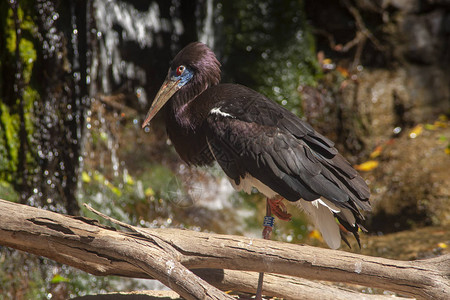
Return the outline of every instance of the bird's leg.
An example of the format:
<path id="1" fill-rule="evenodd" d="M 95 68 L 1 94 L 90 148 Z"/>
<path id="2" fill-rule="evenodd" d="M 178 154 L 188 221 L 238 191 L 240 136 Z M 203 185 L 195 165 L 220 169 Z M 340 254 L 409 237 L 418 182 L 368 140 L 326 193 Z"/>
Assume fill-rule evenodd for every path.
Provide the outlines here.
<path id="1" fill-rule="evenodd" d="M 266 204 L 266 217 L 265 215 L 263 224 L 264 228 L 262 233 L 262 237 L 265 239 L 270 240 L 273 226 L 274 224 L 274 219 L 272 216 L 272 209 L 271 200 L 268 198 L 267 197 Z"/>
<path id="2" fill-rule="evenodd" d="M 271 235 L 273 226 L 274 224 L 274 219 L 272 216 L 272 209 L 271 200 L 267 197 L 266 204 L 266 217 L 265 215 L 264 220 L 263 224 L 264 228 L 262 233 L 262 237 L 267 240 L 270 240 Z M 255 299 L 256 300 L 261 300 L 262 298 L 262 289 L 264 272 L 260 272 L 259 275 L 258 285 L 256 294 Z"/>
<path id="3" fill-rule="evenodd" d="M 267 240 L 270 240 L 273 227 L 274 223 L 274 219 L 272 216 L 272 212 L 276 216 L 282 220 L 289 221 L 291 218 L 291 214 L 288 213 L 285 205 L 282 201 L 284 198 L 280 196 L 272 199 L 267 198 L 266 203 L 266 215 L 264 218 L 262 237 Z M 259 275 L 258 285 L 255 300 L 262 300 L 262 292 L 263 278 L 264 274 L 262 271 Z"/>
<path id="4" fill-rule="evenodd" d="M 288 213 L 285 204 L 281 201 L 285 198 L 279 196 L 278 197 L 270 199 L 267 200 L 267 205 L 270 206 L 272 213 L 280 219 L 283 220 L 287 221 L 291 220 L 291 214 Z"/>

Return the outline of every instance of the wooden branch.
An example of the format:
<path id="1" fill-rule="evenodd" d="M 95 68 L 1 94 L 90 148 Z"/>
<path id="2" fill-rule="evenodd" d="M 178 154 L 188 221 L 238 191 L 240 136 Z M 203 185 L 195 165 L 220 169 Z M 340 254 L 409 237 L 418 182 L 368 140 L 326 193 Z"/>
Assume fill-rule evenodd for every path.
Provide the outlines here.
<path id="1" fill-rule="evenodd" d="M 91 219 L 67 216 L 35 208 L 0 200 L 0 244 L 50 258 L 61 263 L 67 264 L 96 275 L 114 275 L 144 278 L 156 278 L 187 299 L 230 299 L 232 298 L 197 276 L 188 269 L 210 268 L 275 273 L 310 279 L 348 283 L 381 288 L 424 299 L 435 298 L 450 299 L 450 255 L 419 261 L 400 261 L 359 255 L 346 252 L 236 236 L 228 236 L 175 229 L 145 229 L 126 225 L 135 232 L 117 231 L 106 227 Z M 322 289 L 314 289 L 319 295 Z M 339 296 L 334 294 L 335 300 Z"/>
<path id="2" fill-rule="evenodd" d="M 301 278 L 292 277 L 278 274 L 274 274 L 266 273 L 264 277 L 263 294 L 286 299 L 298 299 L 321 300 L 327 299 L 338 300 L 346 300 L 350 299 L 355 300 L 376 300 L 401 299 L 393 296 L 364 294 L 347 289 L 331 285 L 316 282 Z M 213 285 L 223 290 L 237 290 L 242 292 L 253 293 L 256 291 L 259 273 L 254 272 L 214 269 L 197 269 L 192 271 Z"/>
<path id="3" fill-rule="evenodd" d="M 59 262 L 70 265 L 95 275 L 114 275 L 147 278 L 156 278 L 186 299 L 234 299 L 198 277 L 180 263 L 179 255 L 173 249 L 169 249 L 156 236 L 151 240 L 147 240 L 138 235 L 121 232 L 100 225 L 94 220 L 78 217 L 71 217 L 35 208 L 0 200 L 0 244 L 35 254 L 47 257 Z"/>

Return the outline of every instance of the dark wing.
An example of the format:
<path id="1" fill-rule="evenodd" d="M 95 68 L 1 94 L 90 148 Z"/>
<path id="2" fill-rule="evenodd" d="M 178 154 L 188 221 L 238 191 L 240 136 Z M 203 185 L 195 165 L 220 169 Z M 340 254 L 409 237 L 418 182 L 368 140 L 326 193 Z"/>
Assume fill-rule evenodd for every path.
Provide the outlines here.
<path id="1" fill-rule="evenodd" d="M 369 197 L 369 190 L 365 182 L 344 158 L 337 151 L 331 141 L 314 131 L 312 127 L 287 110 L 256 92 L 243 86 L 232 85 L 233 93 L 240 96 L 216 102 L 216 113 L 210 113 L 206 119 L 205 128 L 210 149 L 226 174 L 238 184 L 247 173 L 253 176 L 288 200 L 295 201 L 301 198 L 308 201 L 315 200 L 322 196 L 340 206 L 349 208 L 357 213 L 357 206 L 365 210 L 370 210 Z M 222 85 L 222 89 L 228 88 Z"/>

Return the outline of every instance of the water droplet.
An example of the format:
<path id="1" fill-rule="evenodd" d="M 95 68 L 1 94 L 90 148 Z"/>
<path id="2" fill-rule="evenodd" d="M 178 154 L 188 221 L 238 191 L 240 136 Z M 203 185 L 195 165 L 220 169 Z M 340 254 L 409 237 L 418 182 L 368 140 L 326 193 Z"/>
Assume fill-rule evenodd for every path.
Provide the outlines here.
<path id="1" fill-rule="evenodd" d="M 276 86 L 275 87 L 274 85 L 273 90 L 275 94 L 279 94 L 281 91 L 280 87 Z"/>

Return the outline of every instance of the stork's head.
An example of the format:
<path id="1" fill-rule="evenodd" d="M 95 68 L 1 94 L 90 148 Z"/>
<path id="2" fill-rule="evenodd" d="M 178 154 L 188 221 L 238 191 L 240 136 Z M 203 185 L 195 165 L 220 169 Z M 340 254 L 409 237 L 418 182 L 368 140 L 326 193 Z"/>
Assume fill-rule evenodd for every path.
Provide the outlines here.
<path id="1" fill-rule="evenodd" d="M 156 114 L 172 96 L 177 93 L 177 97 L 183 100 L 188 101 L 200 94 L 210 86 L 218 84 L 220 80 L 220 64 L 212 50 L 202 43 L 195 42 L 188 45 L 178 53 L 172 62 L 165 80 L 157 94 L 152 104 L 142 125 L 143 129 L 147 125 Z"/>

